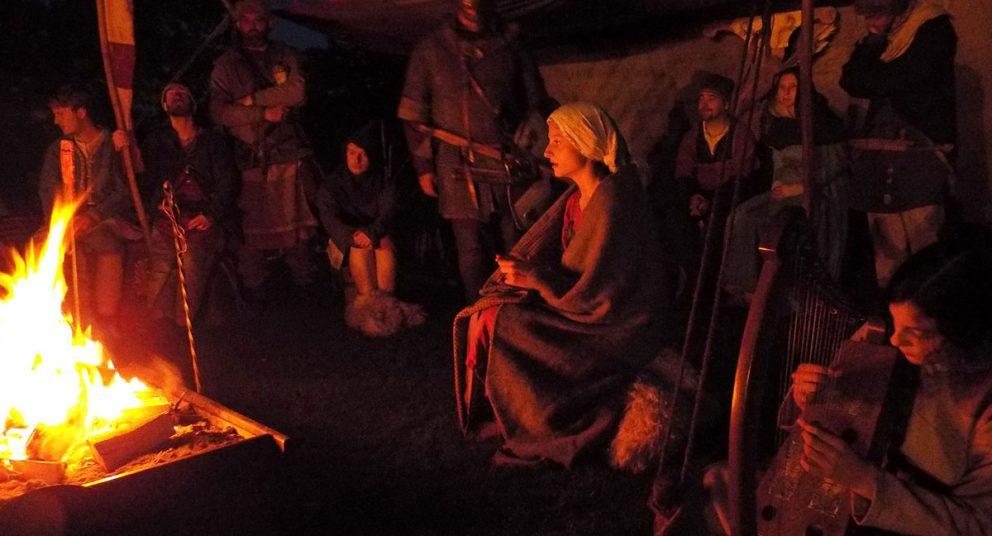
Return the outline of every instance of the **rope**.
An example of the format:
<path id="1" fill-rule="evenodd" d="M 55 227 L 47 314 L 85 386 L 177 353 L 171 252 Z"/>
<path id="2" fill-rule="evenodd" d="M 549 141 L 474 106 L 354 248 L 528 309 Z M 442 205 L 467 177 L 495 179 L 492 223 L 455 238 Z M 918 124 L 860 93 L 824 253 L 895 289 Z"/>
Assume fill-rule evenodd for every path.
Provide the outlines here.
<path id="1" fill-rule="evenodd" d="M 726 257 L 732 237 L 733 223 L 733 210 L 739 203 L 742 191 L 742 183 L 747 178 L 740 175 L 742 170 L 738 166 L 731 199 L 724 227 L 723 243 L 718 246 L 715 242 L 715 227 L 719 222 L 716 216 L 716 195 L 711 211 L 704 249 L 704 256 L 711 247 L 721 247 L 716 278 L 713 286 L 714 292 L 699 373 L 699 386 L 696 391 L 689 431 L 679 480 L 684 483 L 691 467 L 696 444 L 698 423 L 704 394 L 703 390 L 707 380 L 712 359 L 715 336 L 718 328 L 721 305 L 721 290 L 726 267 L 723 261 Z M 757 97 L 757 89 L 762 63 L 768 44 L 768 38 L 771 3 L 766 1 L 762 19 L 764 23 L 761 31 L 752 34 L 752 39 L 757 39 L 754 49 L 754 55 L 750 63 L 744 62 L 752 68 L 752 82 L 751 101 L 745 123 L 745 132 L 752 131 L 754 116 L 754 101 Z M 736 136 L 728 153 L 722 172 L 726 177 L 729 166 L 735 163 L 739 166 L 744 164 L 733 151 L 733 146 L 737 141 Z M 740 79 L 737 84 L 738 88 L 733 108 L 735 115 L 740 111 L 745 79 Z M 699 282 L 705 274 L 701 269 Z M 749 34 L 753 31 L 749 22 Z M 748 50 L 746 46 L 745 59 Z"/>
<path id="2" fill-rule="evenodd" d="M 168 220 L 172 230 L 174 248 L 176 255 L 178 282 L 183 307 L 189 352 L 191 360 L 196 392 L 201 394 L 201 385 L 189 304 L 184 272 L 183 257 L 188 250 L 188 243 L 185 229 L 181 222 L 182 221 L 180 209 L 175 200 L 174 191 L 167 180 L 163 185 L 163 200 L 161 208 Z"/>
<path id="3" fill-rule="evenodd" d="M 700 266 L 698 271 L 679 360 L 679 366 L 671 402 L 671 414 L 676 415 L 682 402 L 681 388 L 683 384 L 686 370 L 686 362 L 693 350 L 696 337 L 697 323 L 703 294 L 704 274 L 709 268 L 709 259 L 713 245 L 710 236 L 714 226 L 714 207 L 711 208 L 707 224 L 707 232 L 704 240 Z M 673 427 L 669 426 L 661 442 L 658 465 L 656 471 L 656 481 L 666 480 L 665 475 L 669 454 L 670 443 L 673 433 Z M 750 46 L 754 33 L 754 19 L 752 16 L 749 20 L 738 72 L 738 87 L 742 79 L 750 50 Z M 693 419 L 697 413 L 696 400 L 703 387 L 706 371 L 704 366 L 700 371 L 692 407 Z M 690 424 L 683 453 L 692 449 L 691 438 L 695 431 L 690 418 Z M 677 487 L 681 487 L 685 480 L 685 456 L 679 472 Z M 726 173 L 728 166 L 726 160 L 720 173 Z"/>

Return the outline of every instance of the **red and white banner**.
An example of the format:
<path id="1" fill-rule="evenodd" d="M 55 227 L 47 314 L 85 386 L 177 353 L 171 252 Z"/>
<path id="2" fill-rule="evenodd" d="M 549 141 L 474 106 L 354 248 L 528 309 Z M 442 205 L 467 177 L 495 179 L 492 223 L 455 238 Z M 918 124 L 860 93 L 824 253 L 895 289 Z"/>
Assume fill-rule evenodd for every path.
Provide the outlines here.
<path id="1" fill-rule="evenodd" d="M 106 42 L 104 47 L 108 73 L 108 82 L 114 86 L 110 90 L 115 93 L 120 105 L 119 110 L 125 131 L 132 131 L 131 107 L 133 96 L 133 80 L 135 60 L 135 49 L 133 15 L 133 0 L 96 0 L 102 39 Z"/>

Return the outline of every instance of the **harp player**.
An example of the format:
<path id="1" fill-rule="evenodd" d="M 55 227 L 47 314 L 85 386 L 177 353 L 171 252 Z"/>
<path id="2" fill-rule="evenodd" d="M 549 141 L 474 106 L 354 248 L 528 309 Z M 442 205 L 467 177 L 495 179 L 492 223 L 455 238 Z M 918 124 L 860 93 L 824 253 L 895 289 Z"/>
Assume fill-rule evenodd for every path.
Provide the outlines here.
<path id="1" fill-rule="evenodd" d="M 853 517 L 857 524 L 905 534 L 992 534 L 992 323 L 982 311 L 992 300 L 992 249 L 985 247 L 959 248 L 940 242 L 915 254 L 895 274 L 889 286 L 888 301 L 894 328 L 890 341 L 910 363 L 919 367 L 920 384 L 914 399 L 904 401 L 912 407 L 900 446 L 888 454 L 884 467 L 879 467 L 857 456 L 840 437 L 799 418 L 795 423 L 803 429 L 804 454 L 801 463 L 805 469 L 822 472 L 826 478 L 849 488 Z M 819 366 L 803 364 L 793 374 L 792 398 L 800 409 L 836 373 Z"/>

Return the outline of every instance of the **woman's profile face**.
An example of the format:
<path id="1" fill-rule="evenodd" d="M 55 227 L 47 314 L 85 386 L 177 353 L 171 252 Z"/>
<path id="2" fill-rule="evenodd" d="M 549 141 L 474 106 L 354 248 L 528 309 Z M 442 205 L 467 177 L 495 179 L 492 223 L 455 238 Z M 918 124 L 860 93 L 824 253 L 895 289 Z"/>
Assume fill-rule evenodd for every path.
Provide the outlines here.
<path id="1" fill-rule="evenodd" d="M 780 78 L 776 90 L 776 103 L 780 108 L 794 113 L 798 84 L 797 77 L 792 73 L 785 73 Z"/>
<path id="2" fill-rule="evenodd" d="M 346 164 L 349 171 L 354 175 L 359 175 L 367 171 L 369 164 L 367 153 L 363 148 L 353 143 L 348 143 L 346 147 Z"/>
<path id="3" fill-rule="evenodd" d="M 894 331 L 890 339 L 891 344 L 900 350 L 909 362 L 918 365 L 925 364 L 933 353 L 943 348 L 946 343 L 946 339 L 937 329 L 936 320 L 926 314 L 921 308 L 911 301 L 890 303 L 889 309 L 893 319 Z"/>
<path id="4" fill-rule="evenodd" d="M 582 155 L 578 150 L 561 131 L 554 122 L 549 122 L 548 136 L 549 140 L 544 156 L 549 159 L 555 176 L 572 178 L 589 163 L 589 159 Z"/>

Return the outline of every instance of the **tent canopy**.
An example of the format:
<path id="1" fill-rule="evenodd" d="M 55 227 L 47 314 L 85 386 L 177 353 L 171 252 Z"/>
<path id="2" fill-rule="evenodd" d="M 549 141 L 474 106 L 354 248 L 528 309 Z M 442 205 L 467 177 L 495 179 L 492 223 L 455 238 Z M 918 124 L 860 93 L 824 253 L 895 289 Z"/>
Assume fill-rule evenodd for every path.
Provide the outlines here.
<path id="1" fill-rule="evenodd" d="M 657 26 L 671 24 L 673 15 L 700 13 L 740 14 L 750 3 L 728 0 L 612 0 L 608 2 L 593 2 L 578 0 L 496 0 L 497 9 L 504 20 L 519 23 L 524 29 L 529 40 L 539 43 L 559 42 L 562 38 L 572 41 L 578 36 L 592 32 L 599 35 L 620 31 L 630 34 L 632 29 L 654 26 L 657 36 Z M 323 31 L 343 31 L 377 50 L 399 53 L 407 51 L 412 44 L 446 15 L 452 12 L 456 2 L 452 0 L 294 0 L 288 7 L 278 12 L 283 17 Z"/>
<path id="2" fill-rule="evenodd" d="M 662 147 L 671 144 L 671 118 L 678 116 L 680 102 L 692 102 L 693 79 L 701 70 L 737 77 L 743 42 L 735 37 L 711 39 L 703 30 L 709 25 L 742 16 L 763 5 L 764 1 L 711 0 L 495 0 L 504 19 L 521 25 L 521 34 L 537 57 L 549 93 L 560 102 L 584 100 L 601 103 L 618 121 L 636 158 L 651 163 Z M 992 222 L 989 164 L 992 154 L 992 98 L 992 42 L 986 38 L 992 21 L 992 0 L 936 0 L 951 13 L 959 38 L 956 56 L 959 142 L 957 165 L 958 194 L 970 219 Z M 456 0 L 294 0 L 279 15 L 328 33 L 345 32 L 377 50 L 403 54 L 409 51 L 412 44 L 454 8 Z M 841 69 L 865 29 L 852 7 L 840 7 L 839 31 L 830 46 L 815 60 L 814 82 L 836 111 L 846 116 L 865 103 L 851 99 L 838 85 Z M 776 58 L 767 58 L 763 65 L 759 92 L 767 91 L 771 75 L 782 66 Z M 773 11 L 798 10 L 799 0 L 772 0 Z M 851 4 L 850 0 L 817 2 L 818 6 Z"/>

